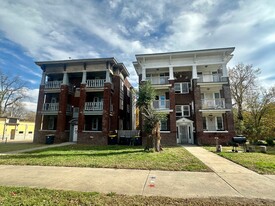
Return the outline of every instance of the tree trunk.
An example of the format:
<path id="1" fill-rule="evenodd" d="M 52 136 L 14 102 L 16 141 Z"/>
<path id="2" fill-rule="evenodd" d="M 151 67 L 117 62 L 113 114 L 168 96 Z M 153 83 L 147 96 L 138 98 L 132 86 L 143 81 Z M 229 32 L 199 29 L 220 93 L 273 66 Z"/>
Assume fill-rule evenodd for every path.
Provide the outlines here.
<path id="1" fill-rule="evenodd" d="M 144 150 L 145 151 L 149 151 L 152 147 L 153 149 L 153 136 L 150 134 L 146 134 L 146 144 Z"/>
<path id="2" fill-rule="evenodd" d="M 158 122 L 155 128 L 154 143 L 155 151 L 158 152 L 162 151 L 161 142 L 160 129 L 160 125 Z"/>

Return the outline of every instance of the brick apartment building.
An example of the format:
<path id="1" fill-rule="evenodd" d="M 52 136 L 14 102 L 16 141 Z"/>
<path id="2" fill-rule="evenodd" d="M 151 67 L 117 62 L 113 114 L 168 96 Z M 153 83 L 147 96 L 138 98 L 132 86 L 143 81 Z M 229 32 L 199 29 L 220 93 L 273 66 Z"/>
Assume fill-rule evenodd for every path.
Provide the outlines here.
<path id="1" fill-rule="evenodd" d="M 35 62 L 41 68 L 43 72 L 40 86 L 34 137 L 34 142 L 45 143 L 45 136 L 51 134 L 55 135 L 54 142 L 61 142 L 72 141 L 80 143 L 86 143 L 98 145 L 106 145 L 109 132 L 120 129 L 131 129 L 135 127 L 135 115 L 132 103 L 134 98 L 133 89 L 127 79 L 129 74 L 126 68 L 122 63 L 118 63 L 115 58 L 99 58 L 95 59 L 84 59 Z"/>
<path id="2" fill-rule="evenodd" d="M 174 145 L 178 143 L 185 144 L 185 143 L 194 144 L 215 144 L 215 137 L 219 137 L 219 143 L 226 144 L 235 135 L 234 131 L 231 96 L 229 81 L 226 65 L 231 59 L 235 47 L 230 48 L 224 48 L 200 50 L 186 51 L 166 53 L 142 54 L 136 55 L 136 62 L 133 63 L 139 77 L 140 84 L 144 81 L 150 81 L 157 94 L 156 98 L 153 103 L 153 108 L 157 111 L 167 113 L 167 120 L 161 122 L 161 128 L 162 144 L 169 145 Z"/>

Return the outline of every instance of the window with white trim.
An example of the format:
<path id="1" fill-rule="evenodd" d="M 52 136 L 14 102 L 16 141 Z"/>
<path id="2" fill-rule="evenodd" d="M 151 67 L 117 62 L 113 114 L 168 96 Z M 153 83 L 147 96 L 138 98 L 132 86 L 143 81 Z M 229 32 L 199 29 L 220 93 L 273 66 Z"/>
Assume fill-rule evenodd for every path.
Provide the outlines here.
<path id="1" fill-rule="evenodd" d="M 160 131 L 167 131 L 168 130 L 167 119 L 163 120 L 161 120 L 160 123 Z"/>
<path id="2" fill-rule="evenodd" d="M 184 94 L 189 93 L 189 82 L 184 82 L 180 83 L 175 83 L 174 86 L 175 93 L 179 93 Z"/>
<path id="3" fill-rule="evenodd" d="M 190 117 L 190 106 L 188 105 L 176 105 L 176 117 Z"/>
<path id="4" fill-rule="evenodd" d="M 223 126 L 223 120 L 221 116 L 217 116 L 219 117 L 216 117 L 217 129 L 219 130 L 223 130 L 224 129 Z"/>
<path id="5" fill-rule="evenodd" d="M 124 83 L 121 79 L 120 82 L 120 102 L 119 107 L 122 111 L 124 108 Z"/>

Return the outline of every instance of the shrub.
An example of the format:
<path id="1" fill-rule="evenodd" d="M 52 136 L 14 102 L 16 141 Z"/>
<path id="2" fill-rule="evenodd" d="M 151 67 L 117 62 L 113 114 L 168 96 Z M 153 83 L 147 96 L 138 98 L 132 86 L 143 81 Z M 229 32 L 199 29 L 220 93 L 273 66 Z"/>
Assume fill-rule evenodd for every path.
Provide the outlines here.
<path id="1" fill-rule="evenodd" d="M 274 140 L 274 138 L 270 137 L 268 138 L 266 138 L 266 142 L 268 146 L 274 146 L 275 145 Z"/>

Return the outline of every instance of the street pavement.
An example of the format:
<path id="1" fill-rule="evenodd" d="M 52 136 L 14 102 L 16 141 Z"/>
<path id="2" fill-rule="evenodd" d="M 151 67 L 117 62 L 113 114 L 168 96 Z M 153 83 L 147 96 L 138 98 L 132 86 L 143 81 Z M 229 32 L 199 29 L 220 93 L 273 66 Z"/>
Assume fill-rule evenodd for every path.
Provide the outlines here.
<path id="1" fill-rule="evenodd" d="M 275 200 L 275 175 L 260 175 L 243 167 L 225 159 L 198 146 L 184 146 L 187 150 L 198 158 L 214 171 L 212 172 L 194 172 L 172 171 L 144 170 L 122 169 L 90 168 L 64 167 L 42 166 L 24 166 L 2 165 L 0 167 L 1 174 L 0 185 L 13 186 L 21 186 L 43 188 L 80 191 L 93 191 L 105 193 L 114 192 L 118 194 L 154 196 L 164 196 L 185 198 L 192 197 L 241 197 L 270 199 Z"/>

